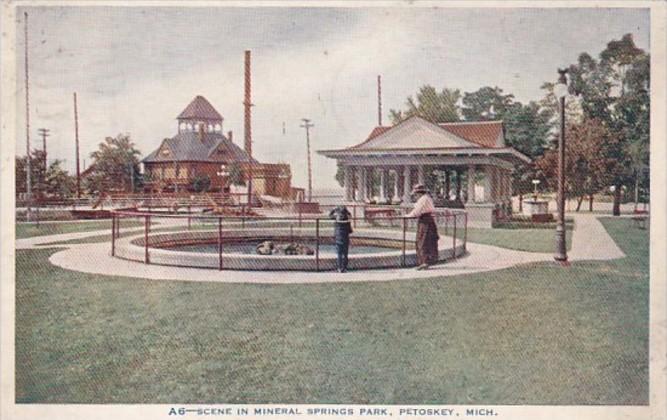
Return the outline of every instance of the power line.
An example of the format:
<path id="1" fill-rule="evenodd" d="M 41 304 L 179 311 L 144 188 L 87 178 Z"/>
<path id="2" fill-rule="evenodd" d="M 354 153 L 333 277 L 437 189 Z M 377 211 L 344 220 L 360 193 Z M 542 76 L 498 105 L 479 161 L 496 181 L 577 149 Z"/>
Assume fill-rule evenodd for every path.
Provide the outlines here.
<path id="1" fill-rule="evenodd" d="M 307 154 L 308 176 L 308 202 L 312 202 L 312 168 L 311 163 L 310 144 L 309 131 L 314 125 L 309 119 L 303 118 L 302 121 L 301 127 L 305 128 L 306 132 Z"/>

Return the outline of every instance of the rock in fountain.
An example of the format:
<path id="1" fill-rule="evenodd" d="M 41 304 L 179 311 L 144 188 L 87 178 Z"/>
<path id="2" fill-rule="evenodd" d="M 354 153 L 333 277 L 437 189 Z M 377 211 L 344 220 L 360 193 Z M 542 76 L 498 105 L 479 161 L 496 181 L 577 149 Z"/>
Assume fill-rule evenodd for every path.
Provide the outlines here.
<path id="1" fill-rule="evenodd" d="M 280 244 L 276 245 L 271 241 L 264 241 L 257 246 L 256 249 L 257 254 L 262 255 L 282 254 L 283 255 L 313 255 L 315 250 L 303 244 L 294 243 Z"/>
<path id="2" fill-rule="evenodd" d="M 273 242 L 271 241 L 265 241 L 256 246 L 256 250 L 257 254 L 262 255 L 270 255 L 274 253 L 274 251 L 275 247 Z"/>

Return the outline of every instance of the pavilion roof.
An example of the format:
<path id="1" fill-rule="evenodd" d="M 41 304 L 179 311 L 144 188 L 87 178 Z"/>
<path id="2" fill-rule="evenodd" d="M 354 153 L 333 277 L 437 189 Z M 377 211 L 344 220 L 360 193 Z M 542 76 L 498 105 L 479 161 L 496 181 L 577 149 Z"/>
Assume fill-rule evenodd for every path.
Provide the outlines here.
<path id="1" fill-rule="evenodd" d="M 436 124 L 417 116 L 413 116 L 393 126 L 379 126 L 374 128 L 364 142 L 347 148 L 357 150 L 419 148 L 467 148 L 474 147 L 497 148 L 504 147 L 503 121 L 460 122 Z"/>
<path id="2" fill-rule="evenodd" d="M 504 136 L 504 127 L 502 121 L 460 122 L 437 124 L 417 116 L 413 116 L 393 126 L 379 126 L 374 128 L 366 139 L 362 143 L 342 149 L 318 151 L 328 157 L 360 156 L 401 154 L 439 154 L 494 155 L 503 156 L 508 154 L 520 160 L 528 162 L 529 158 L 510 147 L 506 146 Z"/>
<path id="3" fill-rule="evenodd" d="M 201 162 L 234 162 L 245 163 L 249 162 L 258 163 L 254 158 L 249 157 L 246 151 L 241 148 L 220 133 L 216 132 L 202 132 L 186 131 L 178 133 L 175 137 L 165 139 L 157 149 L 143 159 L 143 162 L 151 163 L 158 162 L 184 161 Z"/>

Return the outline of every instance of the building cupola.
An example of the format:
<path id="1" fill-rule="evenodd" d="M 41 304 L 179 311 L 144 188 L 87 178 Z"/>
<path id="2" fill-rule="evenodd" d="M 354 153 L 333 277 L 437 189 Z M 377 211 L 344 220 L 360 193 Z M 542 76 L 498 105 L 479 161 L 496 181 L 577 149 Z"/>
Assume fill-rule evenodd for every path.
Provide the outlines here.
<path id="1" fill-rule="evenodd" d="M 221 115 L 210 103 L 207 99 L 198 94 L 190 103 L 177 117 L 178 125 L 178 133 L 189 131 L 199 133 L 204 132 L 209 133 L 222 133 L 223 127 L 222 128 L 223 118 Z"/>

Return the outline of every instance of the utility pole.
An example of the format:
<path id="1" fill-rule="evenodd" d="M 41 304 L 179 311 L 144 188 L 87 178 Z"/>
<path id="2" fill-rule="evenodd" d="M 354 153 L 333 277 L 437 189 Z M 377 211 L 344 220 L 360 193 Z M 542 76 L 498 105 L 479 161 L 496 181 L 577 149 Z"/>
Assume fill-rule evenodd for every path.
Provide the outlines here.
<path id="1" fill-rule="evenodd" d="M 28 16 L 27 12 L 24 12 L 24 27 L 25 49 L 25 92 L 26 114 L 26 197 L 27 205 L 26 220 L 31 222 L 31 205 L 32 197 L 31 174 L 30 140 L 30 123 L 29 100 L 29 78 L 28 45 Z"/>
<path id="2" fill-rule="evenodd" d="M 309 129 L 315 125 L 308 119 L 304 118 L 303 117 L 301 127 L 305 128 L 306 132 L 307 154 L 308 178 L 308 197 L 307 195 L 308 202 L 312 202 L 312 174 L 311 157 L 310 148 Z"/>
<path id="3" fill-rule="evenodd" d="M 248 164 L 247 179 L 248 177 L 247 188 L 247 198 L 248 208 L 252 207 L 252 180 L 253 176 L 252 147 L 251 114 L 251 108 L 253 105 L 251 101 L 251 51 L 246 49 L 244 57 L 244 111 L 244 147 L 249 159 Z"/>
<path id="4" fill-rule="evenodd" d="M 76 91 L 73 93 L 74 109 L 75 135 L 75 142 L 76 164 L 76 174 L 77 178 L 76 180 L 77 198 L 81 198 L 80 172 L 79 153 L 79 139 L 78 120 L 77 97 Z"/>
<path id="5" fill-rule="evenodd" d="M 40 128 L 38 131 L 40 136 L 42 137 L 43 148 L 44 158 L 44 170 L 46 173 L 47 167 L 48 169 L 47 153 L 46 138 L 50 136 L 49 131 L 51 130 L 44 128 Z"/>

